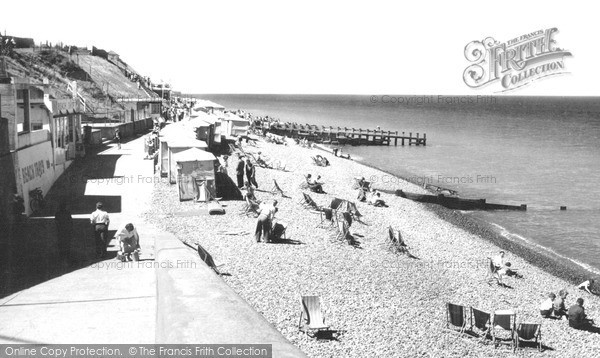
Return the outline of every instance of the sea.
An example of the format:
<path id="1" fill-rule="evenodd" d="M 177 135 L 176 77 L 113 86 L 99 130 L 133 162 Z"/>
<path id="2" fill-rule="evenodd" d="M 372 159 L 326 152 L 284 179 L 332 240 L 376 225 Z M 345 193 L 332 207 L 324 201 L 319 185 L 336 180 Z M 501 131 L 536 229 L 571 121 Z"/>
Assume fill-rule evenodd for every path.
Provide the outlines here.
<path id="1" fill-rule="evenodd" d="M 527 211 L 475 211 L 465 213 L 493 224 L 500 234 L 511 240 L 522 241 L 570 260 L 596 274 L 600 274 L 600 97 L 471 96 L 405 95 L 230 95 L 205 94 L 197 97 L 211 100 L 230 109 L 241 109 L 256 115 L 278 118 L 282 121 L 354 128 L 390 130 L 427 136 L 427 146 L 343 146 L 342 152 L 350 154 L 354 159 L 420 183 L 427 183 L 455 190 L 464 198 L 486 198 L 488 203 L 527 204 Z M 559 210 L 564 205 L 568 210 Z"/>

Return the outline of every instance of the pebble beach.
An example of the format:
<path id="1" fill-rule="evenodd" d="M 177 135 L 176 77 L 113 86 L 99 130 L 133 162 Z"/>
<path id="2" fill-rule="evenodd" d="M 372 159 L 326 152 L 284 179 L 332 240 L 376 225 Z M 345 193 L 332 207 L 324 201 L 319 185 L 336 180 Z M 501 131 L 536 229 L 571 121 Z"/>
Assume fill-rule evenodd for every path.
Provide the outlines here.
<path id="1" fill-rule="evenodd" d="M 257 167 L 256 178 L 259 186 L 255 196 L 262 201 L 279 200 L 276 220 L 287 225 L 286 240 L 280 243 L 255 243 L 256 218 L 242 214 L 245 201 L 221 201 L 226 215 L 208 216 L 205 203 L 179 202 L 176 186 L 159 180 L 155 183 L 151 209 L 143 215 L 146 221 L 174 234 L 182 241 L 193 247 L 199 244 L 210 253 L 221 267 L 222 279 L 295 345 L 311 357 L 364 357 L 375 356 L 398 357 L 465 357 L 514 356 L 512 349 L 502 346 L 495 349 L 490 342 L 480 344 L 477 339 L 460 336 L 446 329 L 446 302 L 461 304 L 489 312 L 509 308 L 517 313 L 517 322 L 542 323 L 543 353 L 529 347 L 516 354 L 560 357 L 600 357 L 600 334 L 570 328 L 567 321 L 541 319 L 538 306 L 548 293 L 565 288 L 569 291 L 565 306 L 571 306 L 578 297 L 584 297 L 587 316 L 600 322 L 600 298 L 580 291 L 575 284 L 577 273 L 553 274 L 521 251 L 534 250 L 483 238 L 481 233 L 461 223 L 460 214 L 404 199 L 389 193 L 399 189 L 415 193 L 427 193 L 424 189 L 382 171 L 314 149 L 301 147 L 288 140 L 288 145 L 278 145 L 260 140 L 254 145 L 242 143 L 244 151 L 255 154 L 260 151 L 264 159 L 285 163 L 286 171 Z M 327 207 L 334 197 L 355 201 L 363 222 L 354 222 L 350 229 L 354 244 L 335 238 L 336 230 L 320 224 L 321 217 L 301 205 L 303 191 L 300 185 L 308 173 L 322 176 L 324 194 L 308 193 L 319 205 Z M 315 339 L 298 330 L 301 295 L 320 295 L 326 323 L 338 333 L 334 339 Z M 506 287 L 488 284 L 486 278 L 487 258 L 496 255 L 501 248 L 507 251 L 507 258 L 524 278 L 505 278 Z M 364 177 L 374 182 L 374 187 L 382 190 L 382 198 L 389 207 L 376 207 L 356 201 L 357 191 L 352 187 L 355 177 Z M 388 226 L 400 231 L 414 258 L 390 250 Z M 311 156 L 325 155 L 332 165 L 324 167 L 314 165 Z M 228 175 L 235 181 L 235 156 L 228 161 Z M 270 193 L 275 179 L 287 197 Z"/>

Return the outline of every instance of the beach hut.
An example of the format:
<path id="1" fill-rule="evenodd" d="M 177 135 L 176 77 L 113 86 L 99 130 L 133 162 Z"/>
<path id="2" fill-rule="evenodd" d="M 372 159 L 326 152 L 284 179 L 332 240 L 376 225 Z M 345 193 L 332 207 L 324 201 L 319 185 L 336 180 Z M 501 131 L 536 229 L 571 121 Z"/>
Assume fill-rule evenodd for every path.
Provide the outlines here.
<path id="1" fill-rule="evenodd" d="M 190 148 L 174 155 L 174 160 L 177 164 L 177 181 L 180 201 L 196 199 L 199 201 L 208 201 L 212 197 L 216 197 L 215 182 L 215 164 L 216 158 L 212 153 L 195 148 Z"/>
<path id="2" fill-rule="evenodd" d="M 225 107 L 211 101 L 207 100 L 198 99 L 195 104 L 193 110 L 194 111 L 201 111 L 210 114 L 222 115 L 224 113 Z"/>
<path id="3" fill-rule="evenodd" d="M 248 130 L 250 126 L 250 122 L 244 118 L 238 116 L 230 113 L 228 113 L 223 117 L 221 119 L 222 124 L 221 129 L 221 134 L 229 138 L 235 137 L 241 135 L 246 135 Z"/>
<path id="4" fill-rule="evenodd" d="M 168 175 L 170 183 L 172 184 L 176 183 L 177 167 L 176 162 L 174 159 L 174 155 L 181 152 L 191 148 L 195 148 L 201 150 L 206 151 L 208 148 L 207 144 L 203 141 L 188 137 L 178 138 L 180 137 L 170 137 L 167 139 L 168 153 Z"/>
<path id="5" fill-rule="evenodd" d="M 176 123 L 165 126 L 160 132 L 159 135 L 159 159 L 161 175 L 163 177 L 167 177 L 169 174 L 169 147 L 168 142 L 177 139 L 187 138 L 194 139 L 195 137 L 194 133 L 190 131 L 190 129 L 186 127 L 180 122 Z"/>

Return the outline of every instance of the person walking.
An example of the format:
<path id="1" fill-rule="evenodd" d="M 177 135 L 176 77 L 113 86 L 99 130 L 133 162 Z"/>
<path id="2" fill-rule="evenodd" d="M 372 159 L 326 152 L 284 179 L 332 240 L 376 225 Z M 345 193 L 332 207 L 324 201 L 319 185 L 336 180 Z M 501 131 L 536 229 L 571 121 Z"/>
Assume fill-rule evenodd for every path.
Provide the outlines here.
<path id="1" fill-rule="evenodd" d="M 114 138 L 117 143 L 118 147 L 118 149 L 121 149 L 121 137 L 119 129 L 116 129 L 115 132 L 115 136 Z"/>
<path id="2" fill-rule="evenodd" d="M 244 182 L 244 161 L 242 156 L 238 154 L 238 162 L 236 167 L 237 185 L 239 189 L 243 188 Z"/>
<path id="3" fill-rule="evenodd" d="M 96 205 L 96 210 L 90 216 L 90 223 L 91 223 L 94 235 L 96 247 L 96 253 L 99 258 L 103 258 L 106 257 L 106 250 L 108 243 L 108 228 L 110 221 L 109 216 L 107 212 L 103 210 L 103 203 L 99 201 Z"/>
<path id="4" fill-rule="evenodd" d="M 245 165 L 246 175 L 247 179 L 250 184 L 257 188 L 258 188 L 258 185 L 255 178 L 256 170 L 255 166 L 251 163 L 249 157 L 246 161 L 246 167 Z"/>
<path id="5" fill-rule="evenodd" d="M 71 244 L 73 233 L 73 222 L 71 214 L 67 207 L 66 202 L 61 202 L 58 209 L 55 214 L 55 221 L 57 232 L 57 243 L 59 254 L 59 260 L 63 263 L 68 263 L 70 259 L 70 252 Z"/>

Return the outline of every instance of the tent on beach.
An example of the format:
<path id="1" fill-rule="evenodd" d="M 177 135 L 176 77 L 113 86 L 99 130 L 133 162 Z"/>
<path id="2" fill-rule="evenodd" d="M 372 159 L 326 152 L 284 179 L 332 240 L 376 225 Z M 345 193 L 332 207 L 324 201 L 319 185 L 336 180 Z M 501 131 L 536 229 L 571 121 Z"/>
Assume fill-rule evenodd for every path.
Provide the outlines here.
<path id="1" fill-rule="evenodd" d="M 174 159 L 174 155 L 181 152 L 185 151 L 191 148 L 195 148 L 199 150 L 206 151 L 208 148 L 207 144 L 203 141 L 200 141 L 194 138 L 187 137 L 181 138 L 173 137 L 169 137 L 167 141 L 168 153 L 168 175 L 170 183 L 172 184 L 176 183 L 177 168 L 176 163 Z"/>
<path id="2" fill-rule="evenodd" d="M 212 153 L 196 148 L 190 148 L 174 155 L 174 160 L 177 164 L 177 180 L 180 201 L 196 199 L 200 201 L 208 201 L 212 197 L 216 197 L 215 182 L 215 164 L 216 158 Z"/>

